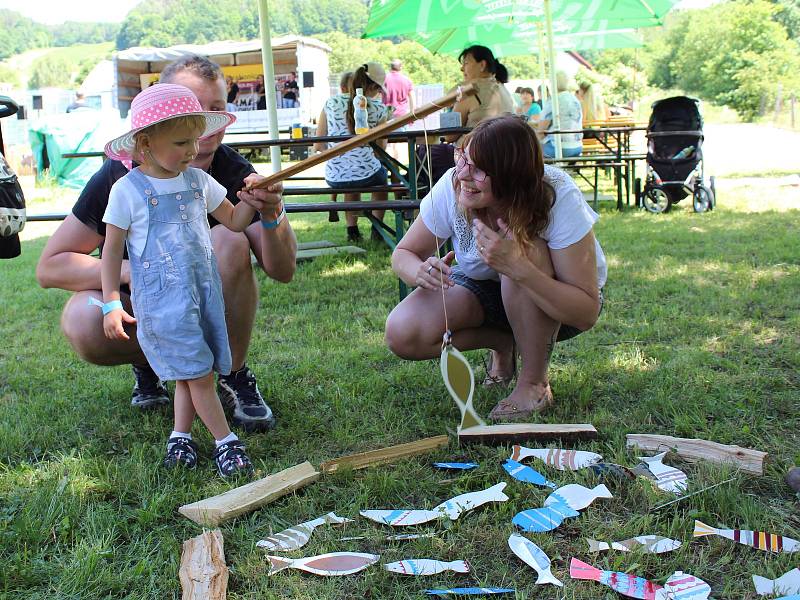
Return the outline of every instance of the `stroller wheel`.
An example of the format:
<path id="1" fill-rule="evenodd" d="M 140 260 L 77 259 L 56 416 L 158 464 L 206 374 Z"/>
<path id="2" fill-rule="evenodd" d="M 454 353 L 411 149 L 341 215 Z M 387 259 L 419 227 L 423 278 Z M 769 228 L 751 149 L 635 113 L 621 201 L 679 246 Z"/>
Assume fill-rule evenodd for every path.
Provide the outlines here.
<path id="1" fill-rule="evenodd" d="M 693 196 L 693 203 L 694 211 L 698 213 L 705 212 L 713 208 L 713 194 L 708 188 L 701 184 L 696 187 Z"/>
<path id="2" fill-rule="evenodd" d="M 709 186 L 711 193 L 711 199 L 710 210 L 713 210 L 716 206 L 717 201 L 715 183 L 715 177 L 710 175 L 709 182 Z"/>
<path id="3" fill-rule="evenodd" d="M 670 210 L 672 203 L 670 196 L 661 188 L 651 188 L 646 190 L 642 198 L 644 208 L 652 213 L 665 213 Z"/>

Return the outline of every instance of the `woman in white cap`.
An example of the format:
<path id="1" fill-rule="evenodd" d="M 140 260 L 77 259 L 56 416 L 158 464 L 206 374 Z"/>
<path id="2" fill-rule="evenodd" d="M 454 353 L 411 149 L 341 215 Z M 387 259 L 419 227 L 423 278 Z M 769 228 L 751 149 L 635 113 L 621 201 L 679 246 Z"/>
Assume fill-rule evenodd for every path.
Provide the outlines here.
<path id="1" fill-rule="evenodd" d="M 105 153 L 112 159 L 140 164 L 113 185 L 103 220 L 107 225 L 101 268 L 103 303 L 95 302 L 102 307 L 104 332 L 109 339 L 129 339 L 124 325 L 136 323 L 137 339 L 150 365 L 161 380 L 175 380 L 174 429 L 168 441 L 164 467 L 195 467 L 198 451 L 189 431 L 197 414 L 217 441 L 213 459 L 222 477 L 252 472 L 253 468 L 238 437 L 231 432 L 214 385 L 214 370 L 225 376 L 232 368 L 220 280 L 210 238 L 207 214 L 234 231 L 243 231 L 251 222 L 256 210 L 244 201 L 234 206 L 226 197 L 226 189 L 201 170 L 188 166 L 198 152 L 198 140 L 219 132 L 236 119 L 226 111 L 204 112 L 196 96 L 185 86 L 159 83 L 142 91 L 133 101 L 131 109 L 132 130 L 106 144 Z M 130 261 L 134 318 L 125 311 L 120 300 L 120 273 L 125 243 Z M 275 222 L 261 223 L 265 227 L 277 227 L 285 212 Z"/>
<path id="2" fill-rule="evenodd" d="M 356 90 L 360 88 L 367 99 L 368 124 L 370 129 L 386 121 L 388 117 L 388 108 L 381 102 L 380 95 L 384 90 L 385 72 L 382 66 L 373 62 L 363 64 L 356 69 L 350 82 L 348 92 L 333 96 L 327 100 L 318 119 L 317 136 L 338 136 L 351 135 L 355 133 L 353 100 L 356 95 Z M 328 185 L 333 189 L 385 186 L 387 182 L 387 173 L 370 146 L 366 145 L 354 149 L 327 161 L 325 171 L 325 178 Z M 357 224 L 358 214 L 348 210 L 346 217 L 348 241 L 358 241 L 362 239 Z M 374 201 L 385 201 L 389 195 L 385 192 L 373 192 L 370 197 Z M 360 193 L 344 193 L 344 201 L 360 201 Z M 317 143 L 314 150 L 323 151 L 336 143 Z M 383 211 L 373 211 L 376 217 L 383 219 Z M 385 147 L 386 139 L 376 142 Z"/>

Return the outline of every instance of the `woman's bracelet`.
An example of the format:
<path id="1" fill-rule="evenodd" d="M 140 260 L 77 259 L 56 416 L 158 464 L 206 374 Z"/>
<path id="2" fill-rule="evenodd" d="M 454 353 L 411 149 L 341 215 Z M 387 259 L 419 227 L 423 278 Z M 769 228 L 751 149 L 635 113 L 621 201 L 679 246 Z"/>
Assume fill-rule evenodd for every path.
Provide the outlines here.
<path id="1" fill-rule="evenodd" d="M 271 221 L 267 221 L 261 220 L 261 224 L 264 229 L 273 229 L 277 228 L 285 217 L 286 213 L 285 206 L 282 206 L 281 211 L 278 215 L 275 220 Z"/>

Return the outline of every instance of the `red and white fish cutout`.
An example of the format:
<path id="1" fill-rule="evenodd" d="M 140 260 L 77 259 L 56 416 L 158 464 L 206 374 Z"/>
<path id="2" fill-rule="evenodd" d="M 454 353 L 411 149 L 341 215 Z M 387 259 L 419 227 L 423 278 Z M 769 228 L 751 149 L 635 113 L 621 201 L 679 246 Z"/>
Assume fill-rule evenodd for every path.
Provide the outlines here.
<path id="1" fill-rule="evenodd" d="M 800 594 L 800 568 L 796 568 L 773 580 L 757 575 L 752 576 L 753 581 L 756 591 L 760 595 L 772 595 L 776 594 L 789 595 Z"/>
<path id="2" fill-rule="evenodd" d="M 535 585 L 551 584 L 563 587 L 563 583 L 554 576 L 551 571 L 551 561 L 544 551 L 531 541 L 518 533 L 513 533 L 508 540 L 508 545 L 517 557 L 534 569 L 538 575 Z"/>
<path id="3" fill-rule="evenodd" d="M 711 586 L 701 579 L 681 571 L 677 571 L 666 580 L 663 590 L 657 590 L 655 600 L 707 600 L 711 592 Z"/>
<path id="4" fill-rule="evenodd" d="M 800 551 L 800 542 L 791 538 L 785 537 L 779 535 L 749 530 L 720 529 L 712 527 L 696 519 L 694 528 L 693 537 L 701 537 L 711 535 L 718 535 L 747 546 L 766 551 L 790 553 Z"/>
<path id="5" fill-rule="evenodd" d="M 519 445 L 514 445 L 512 451 L 511 459 L 520 462 L 526 458 L 534 457 L 542 461 L 547 465 L 562 471 L 569 470 L 574 471 L 584 468 L 601 461 L 603 457 L 600 455 L 592 452 L 550 448 L 538 449 L 529 448 Z"/>
<path id="6" fill-rule="evenodd" d="M 474 373 L 468 361 L 450 342 L 450 334 L 445 332 L 440 361 L 441 372 L 446 388 L 461 412 L 461 421 L 458 427 L 458 431 L 471 427 L 486 424 L 484 420 L 476 413 L 473 407 L 473 398 L 475 387 Z"/>
<path id="7" fill-rule="evenodd" d="M 678 494 L 684 492 L 688 486 L 688 476 L 682 471 L 663 463 L 663 459 L 668 452 L 664 452 L 651 457 L 639 457 L 639 460 L 643 462 L 647 468 L 656 478 L 656 486 L 660 489 Z"/>
<path id="8" fill-rule="evenodd" d="M 657 600 L 657 592 L 663 589 L 660 585 L 640 577 L 621 572 L 602 570 L 572 557 L 570 565 L 570 578 L 595 581 L 607 586 L 623 595 L 642 600 Z"/>
<path id="9" fill-rule="evenodd" d="M 445 562 L 433 559 L 409 559 L 385 564 L 384 567 L 387 571 L 404 575 L 417 576 L 425 576 L 438 574 L 447 571 L 452 571 L 458 573 L 470 573 L 470 567 L 466 561 L 460 560 Z"/>
<path id="10" fill-rule="evenodd" d="M 638 551 L 655 554 L 670 552 L 678 549 L 681 545 L 680 541 L 656 535 L 647 535 L 645 536 L 640 536 L 625 540 L 608 543 L 589 539 L 587 540 L 590 552 L 599 552 L 609 550 L 617 550 L 626 552 L 631 551 Z"/>
<path id="11" fill-rule="evenodd" d="M 296 550 L 304 546 L 309 540 L 315 528 L 326 523 L 333 524 L 341 524 L 354 521 L 351 519 L 340 517 L 332 512 L 310 521 L 305 522 L 284 530 L 278 533 L 257 542 L 255 546 L 272 551 L 289 551 Z"/>
<path id="12" fill-rule="evenodd" d="M 544 502 L 544 506 L 549 506 L 557 504 L 564 504 L 576 511 L 582 510 L 589 506 L 593 501 L 599 498 L 614 498 L 609 490 L 604 484 L 600 484 L 591 489 L 578 484 L 569 484 L 559 488 L 549 495 Z"/>
<path id="13" fill-rule="evenodd" d="M 353 574 L 363 570 L 379 560 L 381 556 L 372 554 L 347 552 L 338 552 L 296 559 L 268 555 L 267 558 L 270 564 L 268 575 L 272 575 L 288 568 L 299 569 L 319 576 L 343 576 Z"/>

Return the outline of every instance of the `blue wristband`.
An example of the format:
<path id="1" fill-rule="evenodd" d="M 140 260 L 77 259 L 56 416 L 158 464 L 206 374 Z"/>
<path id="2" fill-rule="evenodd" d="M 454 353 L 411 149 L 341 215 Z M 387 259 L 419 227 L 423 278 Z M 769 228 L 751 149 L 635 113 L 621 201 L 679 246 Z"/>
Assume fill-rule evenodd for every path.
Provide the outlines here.
<path id="1" fill-rule="evenodd" d="M 286 213 L 285 207 L 282 207 L 282 210 L 274 221 L 261 221 L 261 224 L 264 229 L 273 229 L 277 228 L 285 217 Z"/>
<path id="2" fill-rule="evenodd" d="M 100 307 L 104 316 L 113 311 L 119 309 L 123 309 L 123 305 L 120 300 L 116 300 L 106 303 L 105 304 L 95 298 L 91 297 L 89 299 L 89 305 L 92 305 Z"/>

